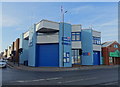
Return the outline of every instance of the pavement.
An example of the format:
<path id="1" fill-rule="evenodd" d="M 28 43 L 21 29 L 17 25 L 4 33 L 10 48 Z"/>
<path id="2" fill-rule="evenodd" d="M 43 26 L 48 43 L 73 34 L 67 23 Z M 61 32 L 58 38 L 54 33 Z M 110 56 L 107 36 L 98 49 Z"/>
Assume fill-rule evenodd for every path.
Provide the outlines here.
<path id="1" fill-rule="evenodd" d="M 117 65 L 97 65 L 87 66 L 83 66 L 69 67 L 32 67 L 23 65 L 19 65 L 19 67 L 17 63 L 13 64 L 15 63 L 11 62 L 8 61 L 7 63 L 8 67 L 21 70 L 34 71 L 66 71 L 79 70 L 87 70 L 91 69 L 89 70 L 94 69 L 99 69 L 110 68 L 114 68 L 119 66 Z"/>

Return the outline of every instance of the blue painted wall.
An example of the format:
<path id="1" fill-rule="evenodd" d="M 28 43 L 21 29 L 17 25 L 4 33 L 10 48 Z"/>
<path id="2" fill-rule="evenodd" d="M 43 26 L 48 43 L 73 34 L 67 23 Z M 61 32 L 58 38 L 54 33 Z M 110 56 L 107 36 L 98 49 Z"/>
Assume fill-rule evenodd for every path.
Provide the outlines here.
<path id="1" fill-rule="evenodd" d="M 34 25 L 30 27 L 29 32 L 29 40 L 28 44 L 29 48 L 29 55 L 28 62 L 28 66 L 36 66 L 36 25 L 34 23 Z"/>
<path id="2" fill-rule="evenodd" d="M 65 36 L 64 40 L 65 40 L 66 36 L 68 38 L 66 39 L 70 41 L 64 41 L 63 42 L 63 23 L 60 23 L 59 28 L 59 67 L 72 67 L 72 58 L 71 47 L 72 49 L 71 42 L 71 24 L 64 23 L 64 38 Z M 67 60 L 67 62 L 63 61 L 66 60 Z M 64 50 L 63 48 L 64 45 Z"/>
<path id="3" fill-rule="evenodd" d="M 23 48 L 23 51 L 20 56 L 20 64 L 23 64 L 24 62 L 24 61 L 28 60 L 28 40 L 24 40 L 24 36 L 23 35 L 25 34 L 21 34 L 20 39 L 20 48 Z"/>
<path id="4" fill-rule="evenodd" d="M 36 61 L 37 65 L 38 66 L 47 67 L 45 66 L 50 67 L 59 67 L 59 44 L 37 44 L 36 47 L 36 53 L 37 63 Z"/>
<path id="5" fill-rule="evenodd" d="M 90 29 L 83 29 L 81 32 L 81 41 L 83 53 L 85 52 L 89 52 L 91 54 L 89 56 L 85 55 L 80 56 L 83 58 L 81 58 L 82 64 L 83 65 L 93 65 L 93 49 L 92 36 L 92 30 Z"/>

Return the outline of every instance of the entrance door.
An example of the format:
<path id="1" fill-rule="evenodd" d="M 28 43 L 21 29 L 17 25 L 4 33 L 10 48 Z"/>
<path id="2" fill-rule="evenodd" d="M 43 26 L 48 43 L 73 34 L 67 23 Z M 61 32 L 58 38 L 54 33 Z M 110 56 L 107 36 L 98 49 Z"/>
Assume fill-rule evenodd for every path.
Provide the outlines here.
<path id="1" fill-rule="evenodd" d="M 72 64 L 80 65 L 81 61 L 81 59 L 79 53 L 79 49 L 72 49 Z"/>
<path id="2" fill-rule="evenodd" d="M 100 52 L 98 51 L 94 51 L 93 54 L 93 65 L 100 65 Z"/>

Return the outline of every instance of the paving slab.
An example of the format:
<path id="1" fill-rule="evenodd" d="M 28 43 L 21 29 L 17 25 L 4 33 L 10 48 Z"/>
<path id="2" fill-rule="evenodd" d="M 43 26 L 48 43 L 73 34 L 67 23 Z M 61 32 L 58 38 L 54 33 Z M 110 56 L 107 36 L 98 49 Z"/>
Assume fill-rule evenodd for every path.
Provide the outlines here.
<path id="1" fill-rule="evenodd" d="M 93 65 L 87 66 L 89 65 L 85 66 L 81 66 L 71 67 L 34 67 L 22 65 L 20 64 L 19 66 L 16 62 L 15 64 L 12 62 L 7 62 L 8 66 L 8 67 L 22 70 L 35 71 L 66 71 L 79 70 L 90 70 L 95 69 L 108 68 L 112 68 L 117 67 L 118 69 L 119 65 Z"/>

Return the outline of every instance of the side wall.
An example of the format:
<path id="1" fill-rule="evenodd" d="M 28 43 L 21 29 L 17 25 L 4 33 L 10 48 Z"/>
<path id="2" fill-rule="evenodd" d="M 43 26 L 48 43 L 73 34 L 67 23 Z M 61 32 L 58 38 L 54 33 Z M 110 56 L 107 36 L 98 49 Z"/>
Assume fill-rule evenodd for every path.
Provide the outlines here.
<path id="1" fill-rule="evenodd" d="M 28 54 L 29 52 L 28 62 L 28 66 L 36 66 L 36 25 L 34 23 L 34 25 L 30 27 L 29 34 L 29 42 L 28 43 L 29 49 L 27 50 L 29 50 Z"/>
<path id="2" fill-rule="evenodd" d="M 59 30 L 59 66 L 62 67 L 72 67 L 72 60 L 71 47 L 72 49 L 71 42 L 71 25 L 66 23 L 65 22 L 64 25 L 63 24 L 63 23 L 60 23 Z M 63 31 L 63 26 L 64 26 L 64 32 Z M 64 34 L 63 36 L 63 32 Z"/>
<path id="3" fill-rule="evenodd" d="M 20 64 L 23 64 L 24 62 L 24 61 L 28 60 L 28 40 L 25 40 L 23 35 L 25 34 L 21 34 L 20 39 L 20 47 L 21 49 L 22 47 L 23 51 L 20 56 Z"/>
<path id="4" fill-rule="evenodd" d="M 109 58 L 108 49 L 106 47 L 102 47 L 102 54 L 103 60 L 103 64 L 108 65 L 109 65 Z"/>
<path id="5" fill-rule="evenodd" d="M 91 54 L 89 55 L 82 55 L 82 60 L 81 58 L 82 62 L 82 65 L 93 65 L 93 50 L 92 37 L 92 30 L 90 29 L 83 29 L 81 33 L 81 38 L 82 36 L 81 40 L 82 44 L 82 49 L 83 53 L 86 53 L 84 54 L 89 53 Z"/>
<path id="6" fill-rule="evenodd" d="M 17 51 L 15 53 L 14 60 L 15 62 L 19 62 L 19 51 L 18 53 L 19 47 L 19 39 L 20 38 L 16 39 L 14 47 L 14 51 Z"/>

